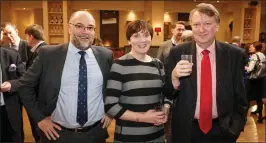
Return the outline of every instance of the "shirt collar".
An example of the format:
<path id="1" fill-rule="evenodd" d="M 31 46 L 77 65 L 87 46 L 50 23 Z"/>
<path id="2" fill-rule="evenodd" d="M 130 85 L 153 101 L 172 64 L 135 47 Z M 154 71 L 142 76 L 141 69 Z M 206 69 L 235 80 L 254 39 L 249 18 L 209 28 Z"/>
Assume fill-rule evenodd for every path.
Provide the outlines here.
<path id="1" fill-rule="evenodd" d="M 211 54 L 215 53 L 215 39 L 213 42 L 206 50 L 208 50 L 210 53 Z M 196 42 L 197 55 L 198 53 L 199 55 L 203 53 L 201 52 L 206 49 L 201 48 Z"/>
<path id="2" fill-rule="evenodd" d="M 68 51 L 73 54 L 75 55 L 78 54 L 79 56 L 79 53 L 77 52 L 81 51 L 81 50 L 77 48 L 70 42 L 69 41 Z M 89 57 L 90 53 L 92 53 L 92 52 L 91 48 L 88 49 L 84 51 L 86 52 Z"/>
<path id="3" fill-rule="evenodd" d="M 177 43 L 173 37 L 172 36 L 171 40 L 174 45 L 177 45 Z"/>
<path id="4" fill-rule="evenodd" d="M 35 52 L 35 51 L 40 44 L 44 43 L 44 41 L 39 41 L 33 48 L 32 46 L 31 52 Z"/>

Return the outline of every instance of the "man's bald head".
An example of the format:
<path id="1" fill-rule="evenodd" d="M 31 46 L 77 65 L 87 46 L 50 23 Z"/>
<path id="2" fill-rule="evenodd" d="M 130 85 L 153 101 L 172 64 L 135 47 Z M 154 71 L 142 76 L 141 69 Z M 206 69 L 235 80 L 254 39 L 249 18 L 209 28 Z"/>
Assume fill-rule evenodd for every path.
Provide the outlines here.
<path id="1" fill-rule="evenodd" d="M 77 11 L 73 13 L 70 18 L 69 23 L 73 23 L 76 19 L 78 19 L 82 17 L 86 17 L 94 21 L 95 24 L 95 19 L 93 17 L 89 12 L 85 11 Z"/>
<path id="2" fill-rule="evenodd" d="M 88 49 L 92 44 L 94 39 L 95 33 L 95 20 L 91 14 L 89 12 L 85 11 L 79 11 L 75 12 L 71 15 L 68 26 L 68 30 L 70 35 L 70 40 L 75 47 L 79 49 L 84 50 Z"/>

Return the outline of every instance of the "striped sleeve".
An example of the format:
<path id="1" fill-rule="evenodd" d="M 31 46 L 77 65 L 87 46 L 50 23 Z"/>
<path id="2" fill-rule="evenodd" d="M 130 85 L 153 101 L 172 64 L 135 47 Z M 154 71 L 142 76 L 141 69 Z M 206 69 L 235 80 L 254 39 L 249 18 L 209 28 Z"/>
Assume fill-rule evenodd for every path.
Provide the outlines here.
<path id="1" fill-rule="evenodd" d="M 114 118 L 118 118 L 123 115 L 123 114 L 126 110 L 119 104 L 119 100 L 122 92 L 122 88 L 123 70 L 123 66 L 118 63 L 118 61 L 115 61 L 112 66 L 111 69 L 110 73 L 110 77 L 107 82 L 106 94 L 105 103 L 105 110 L 107 114 Z"/>

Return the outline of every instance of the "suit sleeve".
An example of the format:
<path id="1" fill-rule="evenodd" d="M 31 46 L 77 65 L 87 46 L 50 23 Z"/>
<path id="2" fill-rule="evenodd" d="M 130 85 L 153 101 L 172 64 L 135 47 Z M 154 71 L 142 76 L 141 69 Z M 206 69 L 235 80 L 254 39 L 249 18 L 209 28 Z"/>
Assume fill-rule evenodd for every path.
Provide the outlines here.
<path id="1" fill-rule="evenodd" d="M 164 58 L 163 51 L 164 47 L 165 46 L 161 45 L 160 46 L 157 53 L 157 59 L 158 59 L 164 63 Z"/>
<path id="2" fill-rule="evenodd" d="M 235 68 L 236 72 L 235 70 L 234 89 L 234 109 L 232 117 L 232 122 L 231 131 L 233 134 L 237 134 L 243 129 L 245 124 L 245 120 L 247 108 L 247 102 L 245 90 L 244 85 L 244 55 L 240 54 L 242 56 L 237 56 L 239 57 L 236 63 Z"/>
<path id="3" fill-rule="evenodd" d="M 166 75 L 163 63 L 162 62 L 158 60 L 159 65 L 160 63 L 160 68 L 159 66 L 160 70 L 159 68 L 161 75 L 159 75 L 163 77 L 161 77 L 162 79 L 163 85 L 164 87 Z M 166 104 L 172 105 L 173 104 L 173 100 L 169 99 L 169 96 L 165 96 L 164 93 L 163 91 L 164 99 L 163 103 Z"/>
<path id="4" fill-rule="evenodd" d="M 166 97 L 167 99 L 172 100 L 173 100 L 175 96 L 178 91 L 174 89 L 174 87 L 172 83 L 171 74 L 177 63 L 176 64 L 175 55 L 175 48 L 172 48 L 170 51 L 168 58 L 167 67 L 166 79 L 163 89 L 163 93 Z"/>
<path id="5" fill-rule="evenodd" d="M 38 108 L 38 104 L 36 96 L 36 90 L 35 90 L 39 83 L 39 80 L 43 70 L 43 62 L 44 54 L 41 49 L 41 51 L 38 57 L 36 57 L 36 59 L 32 66 L 28 69 L 26 73 L 20 78 L 19 82 L 19 86 L 20 86 L 18 90 L 23 103 L 26 109 L 28 114 L 33 118 L 36 123 L 40 122 L 41 120 L 45 118 L 45 116 Z"/>
<path id="6" fill-rule="evenodd" d="M 25 72 L 26 71 L 25 66 L 22 62 L 21 58 L 20 58 L 19 54 L 16 54 L 16 58 L 14 59 L 16 59 L 16 63 L 17 67 L 16 68 L 16 72 L 17 78 L 20 78 Z M 9 81 L 11 85 L 11 91 L 9 92 L 17 92 L 19 84 L 18 83 L 18 79 L 14 80 L 11 80 Z"/>

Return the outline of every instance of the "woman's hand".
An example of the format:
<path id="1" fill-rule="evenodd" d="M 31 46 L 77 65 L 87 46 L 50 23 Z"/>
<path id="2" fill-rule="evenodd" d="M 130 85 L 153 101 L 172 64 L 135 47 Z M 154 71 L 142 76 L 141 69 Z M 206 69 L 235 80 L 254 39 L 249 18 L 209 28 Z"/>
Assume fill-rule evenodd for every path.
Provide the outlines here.
<path id="1" fill-rule="evenodd" d="M 152 123 L 150 124 L 158 125 L 162 124 L 165 119 L 166 114 L 162 111 L 156 111 L 152 109 L 153 110 L 148 110 L 147 112 L 143 113 L 142 112 L 138 118 L 139 122 Z"/>

